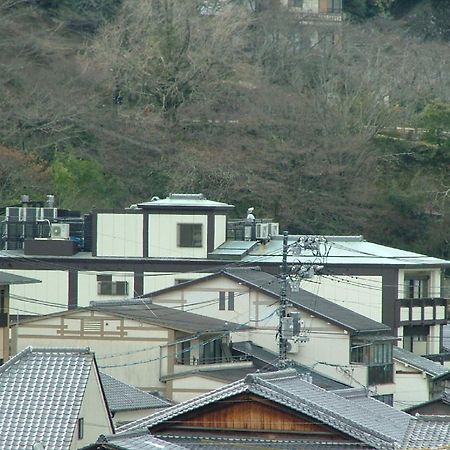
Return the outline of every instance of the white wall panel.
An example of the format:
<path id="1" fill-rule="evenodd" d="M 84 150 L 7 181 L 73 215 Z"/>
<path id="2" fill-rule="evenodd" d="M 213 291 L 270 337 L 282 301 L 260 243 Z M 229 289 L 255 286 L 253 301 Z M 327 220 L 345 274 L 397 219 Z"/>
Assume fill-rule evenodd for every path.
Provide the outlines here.
<path id="1" fill-rule="evenodd" d="M 143 214 L 121 214 L 99 213 L 97 217 L 97 256 L 118 256 L 139 257 L 143 256 Z"/>

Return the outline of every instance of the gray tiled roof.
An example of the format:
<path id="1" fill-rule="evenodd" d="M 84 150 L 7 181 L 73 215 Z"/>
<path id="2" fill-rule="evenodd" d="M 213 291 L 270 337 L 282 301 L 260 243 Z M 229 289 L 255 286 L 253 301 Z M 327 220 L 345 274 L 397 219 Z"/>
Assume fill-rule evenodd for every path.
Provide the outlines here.
<path id="1" fill-rule="evenodd" d="M 278 359 L 278 354 L 258 345 L 255 344 L 251 341 L 245 341 L 243 342 L 234 342 L 232 345 L 233 350 L 235 350 L 251 357 L 258 362 L 264 369 L 264 371 L 275 370 Z M 310 374 L 312 378 L 312 383 L 327 390 L 344 389 L 350 387 L 349 386 L 334 379 L 321 374 L 314 370 L 295 361 L 290 361 L 291 367 L 295 369 L 297 373 L 305 375 Z M 236 379 L 228 381 L 236 381 Z"/>
<path id="2" fill-rule="evenodd" d="M 366 317 L 326 299 L 302 289 L 297 292 L 288 292 L 288 300 L 295 305 L 311 313 L 341 326 L 350 331 L 359 333 L 370 332 L 389 332 L 391 329 L 387 326 Z M 262 271 L 257 268 L 237 268 L 235 269 L 226 269 L 223 273 L 237 280 L 253 287 L 261 290 L 274 297 L 279 297 L 281 289 L 281 281 L 278 277 Z"/>
<path id="3" fill-rule="evenodd" d="M 450 369 L 426 358 L 415 354 L 399 347 L 394 346 L 393 351 L 393 359 L 400 361 L 420 370 L 430 375 L 434 378 L 444 376 L 450 373 Z"/>
<path id="4" fill-rule="evenodd" d="M 41 281 L 33 278 L 25 277 L 2 271 L 0 271 L 0 285 L 11 285 L 24 284 L 41 283 Z"/>
<path id="5" fill-rule="evenodd" d="M 170 401 L 149 393 L 127 384 L 111 376 L 104 373 L 100 373 L 101 380 L 109 408 L 111 412 L 156 408 L 163 408 L 173 405 Z"/>
<path id="6" fill-rule="evenodd" d="M 250 437 L 202 436 L 197 437 L 193 436 L 165 435 L 158 436 L 168 442 L 177 443 L 190 450 L 201 450 L 205 449 L 210 450 L 246 449 L 251 450 L 271 449 L 276 450 L 292 450 L 296 449 L 307 450 L 372 450 L 373 447 L 358 443 L 351 442 L 334 442 L 305 440 L 261 439 Z"/>
<path id="7" fill-rule="evenodd" d="M 377 409 L 371 409 L 367 404 L 361 405 L 329 391 L 324 390 L 305 381 L 293 370 L 288 370 L 279 372 L 249 375 L 243 380 L 229 385 L 167 409 L 161 412 L 121 427 L 119 431 L 129 431 L 147 426 L 150 430 L 156 425 L 172 420 L 176 417 L 210 404 L 239 394 L 248 392 L 258 395 L 313 418 L 344 433 L 353 437 L 363 443 L 379 449 L 391 449 L 402 441 L 412 416 L 396 410 L 378 401 Z"/>
<path id="8" fill-rule="evenodd" d="M 426 448 L 430 450 L 435 449 L 446 449 L 450 448 L 450 416 L 419 416 L 415 416 L 415 421 L 411 421 L 403 443 L 402 448 L 406 450 L 421 448 Z"/>
<path id="9" fill-rule="evenodd" d="M 46 449 L 59 450 L 69 449 L 90 372 L 93 366 L 93 354 L 86 349 L 34 349 L 29 347 L 12 358 L 0 368 L 0 449 L 10 449 L 31 450 L 33 445 L 38 442 L 42 443 Z"/>
<path id="10" fill-rule="evenodd" d="M 250 328 L 231 322 L 209 317 L 151 303 L 148 299 L 131 299 L 91 302 L 90 308 L 99 311 L 103 311 L 136 320 L 159 325 L 165 327 L 190 333 L 207 332 L 219 332 L 239 329 Z"/>
<path id="11" fill-rule="evenodd" d="M 186 450 L 186 448 L 173 443 L 168 442 L 157 438 L 149 434 L 147 430 L 140 430 L 136 432 L 124 433 L 118 435 L 102 436 L 98 439 L 97 444 L 102 444 L 102 447 L 98 446 L 95 448 L 101 448 L 115 450 L 149 450 L 160 449 L 162 448 L 166 450 Z M 87 447 L 92 449 L 92 446 Z"/>

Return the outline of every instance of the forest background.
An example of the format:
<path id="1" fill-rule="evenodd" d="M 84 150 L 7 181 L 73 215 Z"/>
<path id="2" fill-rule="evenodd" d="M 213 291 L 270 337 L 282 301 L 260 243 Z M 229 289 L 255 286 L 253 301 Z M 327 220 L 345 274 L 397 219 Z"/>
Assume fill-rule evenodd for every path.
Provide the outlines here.
<path id="1" fill-rule="evenodd" d="M 450 0 L 344 0 L 345 21 L 340 24 L 322 26 L 299 18 L 270 0 L 0 0 L 0 207 L 19 202 L 21 193 L 39 199 L 54 193 L 60 206 L 89 212 L 93 207 L 120 207 L 172 192 L 203 192 L 208 198 L 236 204 L 236 217 L 244 216 L 247 207 L 253 206 L 258 217 L 272 217 L 291 233 L 360 234 L 376 242 L 450 259 Z"/>

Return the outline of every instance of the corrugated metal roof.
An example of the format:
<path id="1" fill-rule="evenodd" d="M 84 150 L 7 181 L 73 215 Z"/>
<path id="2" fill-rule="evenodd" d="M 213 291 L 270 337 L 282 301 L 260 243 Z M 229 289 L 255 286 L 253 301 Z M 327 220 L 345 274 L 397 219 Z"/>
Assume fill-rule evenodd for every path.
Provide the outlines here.
<path id="1" fill-rule="evenodd" d="M 374 243 L 365 241 L 361 236 L 350 237 L 342 236 L 324 236 L 330 245 L 330 250 L 326 260 L 326 265 L 383 265 L 406 266 L 450 266 L 450 261 L 449 261 Z M 243 257 L 242 261 L 248 263 L 254 263 L 261 264 L 268 263 L 273 264 L 281 261 L 282 251 L 282 236 L 275 236 L 265 245 L 261 244 L 251 249 L 248 255 Z M 317 258 L 310 251 L 306 250 L 301 253 L 302 263 L 312 262 L 316 264 Z M 289 245 L 295 243 L 300 236 L 298 235 L 293 235 L 289 237 Z M 288 259 L 288 263 L 294 263 L 299 259 L 289 254 Z"/>
<path id="2" fill-rule="evenodd" d="M 102 383 L 109 408 L 111 412 L 122 411 L 127 411 L 143 409 L 158 408 L 164 408 L 172 405 L 174 403 L 160 397 L 141 390 L 133 386 L 131 386 L 111 376 L 104 373 L 100 373 Z"/>
<path id="3" fill-rule="evenodd" d="M 0 449 L 11 449 L 31 450 L 34 443 L 40 442 L 46 449 L 59 450 L 69 450 L 88 379 L 93 366 L 94 354 L 85 349 L 34 349 L 29 347 L 12 358 L 0 368 Z"/>
<path id="4" fill-rule="evenodd" d="M 433 377 L 440 377 L 450 373 L 450 369 L 426 358 L 406 350 L 399 347 L 394 346 L 393 353 L 393 357 L 394 359 L 425 372 Z"/>

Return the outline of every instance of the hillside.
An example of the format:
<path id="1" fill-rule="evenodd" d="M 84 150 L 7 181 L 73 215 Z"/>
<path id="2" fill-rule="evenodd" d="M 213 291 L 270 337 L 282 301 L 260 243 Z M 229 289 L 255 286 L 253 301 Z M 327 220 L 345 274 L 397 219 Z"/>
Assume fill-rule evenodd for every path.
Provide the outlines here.
<path id="1" fill-rule="evenodd" d="M 450 258 L 449 230 L 450 142 L 441 129 L 450 129 L 449 105 L 450 95 L 449 45 L 436 37 L 426 39 L 410 29 L 409 20 L 381 17 L 360 23 L 347 23 L 337 30 L 323 30 L 312 46 L 313 31 L 284 12 L 253 14 L 237 5 L 218 16 L 202 16 L 191 2 L 160 2 L 89 0 L 51 2 L 43 1 L 20 3 L 5 0 L 0 8 L 0 175 L 4 181 L 0 190 L 0 205 L 16 202 L 22 192 L 36 197 L 53 192 L 62 206 L 82 208 L 121 206 L 172 192 L 204 192 L 208 197 L 236 204 L 236 215 L 243 215 L 248 206 L 254 206 L 258 217 L 274 217 L 291 232 L 350 234 L 361 233 L 379 242 Z M 388 127 L 425 127 L 428 131 L 418 138 L 392 132 L 379 134 Z M 167 4 L 168 8 L 155 8 L 155 4 Z"/>

